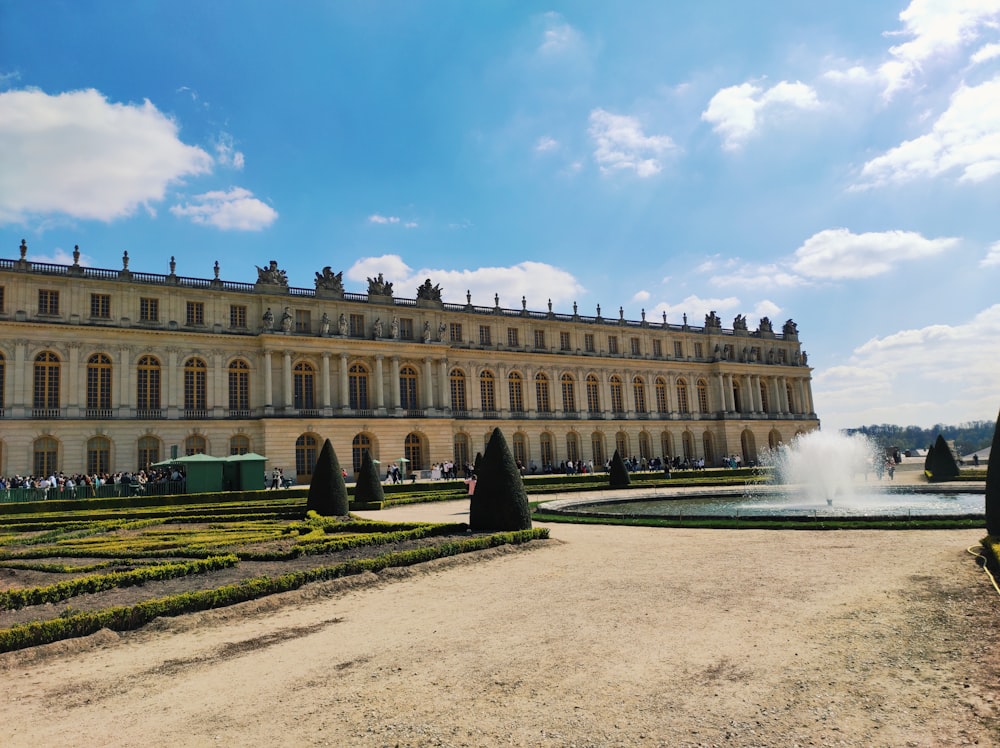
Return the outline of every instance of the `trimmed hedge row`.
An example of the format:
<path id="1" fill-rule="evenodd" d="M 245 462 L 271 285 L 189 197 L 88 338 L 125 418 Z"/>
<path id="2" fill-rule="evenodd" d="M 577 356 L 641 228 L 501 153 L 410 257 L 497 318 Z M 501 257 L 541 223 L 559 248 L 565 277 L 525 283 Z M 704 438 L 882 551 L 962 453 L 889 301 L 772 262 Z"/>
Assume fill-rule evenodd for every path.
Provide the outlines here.
<path id="1" fill-rule="evenodd" d="M 44 587 L 11 590 L 0 592 L 0 609 L 14 610 L 34 605 L 58 602 L 78 595 L 98 592 L 109 589 L 142 585 L 149 581 L 157 581 L 203 573 L 219 569 L 232 567 L 238 564 L 239 560 L 235 555 L 230 554 L 181 564 L 171 563 L 146 567 L 127 572 L 112 572 L 107 574 L 93 575 Z"/>
<path id="2" fill-rule="evenodd" d="M 388 532 L 377 530 L 350 536 L 318 541 L 311 541 L 297 544 L 287 551 L 237 551 L 240 560 L 267 561 L 279 561 L 311 555 L 323 555 L 353 548 L 391 544 L 429 537 L 448 535 L 467 531 L 468 527 L 463 524 L 442 524 L 438 525 L 427 525 L 407 530 Z"/>
<path id="3" fill-rule="evenodd" d="M 548 537 L 548 530 L 543 527 L 530 530 L 494 534 L 412 550 L 389 553 L 373 558 L 352 560 L 335 565 L 273 577 L 260 577 L 215 589 L 189 593 L 142 602 L 137 605 L 76 614 L 57 619 L 19 625 L 0 631 L 0 652 L 7 652 L 65 639 L 87 636 L 105 628 L 120 631 L 134 630 L 160 616 L 170 616 L 223 607 L 273 594 L 297 589 L 308 583 L 333 579 L 368 571 L 377 572 L 387 568 L 412 565 L 443 557 L 509 544 L 518 544 Z"/>

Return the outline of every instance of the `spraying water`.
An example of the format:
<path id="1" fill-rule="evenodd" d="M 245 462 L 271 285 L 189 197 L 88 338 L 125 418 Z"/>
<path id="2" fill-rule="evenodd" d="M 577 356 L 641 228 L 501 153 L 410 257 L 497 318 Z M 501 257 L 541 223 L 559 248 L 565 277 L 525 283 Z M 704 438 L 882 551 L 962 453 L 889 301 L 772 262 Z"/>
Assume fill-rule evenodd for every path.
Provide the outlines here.
<path id="1" fill-rule="evenodd" d="M 813 431 L 797 437 L 788 445 L 783 445 L 766 460 L 774 467 L 781 483 L 794 485 L 807 499 L 832 504 L 834 499 L 849 501 L 854 498 L 856 481 L 863 480 L 872 469 L 877 447 L 867 438 L 859 434 L 849 436 L 832 432 Z"/>

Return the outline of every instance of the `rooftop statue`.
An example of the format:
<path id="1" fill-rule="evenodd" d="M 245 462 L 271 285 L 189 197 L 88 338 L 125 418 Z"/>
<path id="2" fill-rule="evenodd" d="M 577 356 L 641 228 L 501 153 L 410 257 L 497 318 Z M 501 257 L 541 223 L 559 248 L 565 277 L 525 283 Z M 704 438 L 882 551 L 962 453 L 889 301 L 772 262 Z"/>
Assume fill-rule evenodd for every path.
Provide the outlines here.
<path id="1" fill-rule="evenodd" d="M 266 268 L 256 266 L 258 273 L 258 283 L 262 283 L 275 285 L 288 286 L 288 281 L 286 271 L 278 268 L 277 261 L 271 260 Z"/>
<path id="2" fill-rule="evenodd" d="M 416 295 L 417 299 L 427 300 L 440 302 L 442 299 L 442 290 L 439 284 L 433 285 L 428 277 L 422 285 L 417 288 Z"/>
<path id="3" fill-rule="evenodd" d="M 733 323 L 733 330 L 739 330 L 746 331 L 748 328 L 745 315 L 739 314 L 734 318 Z"/>
<path id="4" fill-rule="evenodd" d="M 786 335 L 797 335 L 797 326 L 792 319 L 788 319 L 783 326 L 783 333 Z"/>
<path id="5" fill-rule="evenodd" d="M 392 282 L 385 281 L 381 272 L 376 278 L 368 277 L 368 294 L 373 295 L 392 296 L 393 291 Z"/>
<path id="6" fill-rule="evenodd" d="M 718 316 L 714 310 L 705 315 L 705 321 L 704 326 L 707 328 L 721 328 L 721 320 Z"/>
<path id="7" fill-rule="evenodd" d="M 760 318 L 759 323 L 759 332 L 773 332 L 773 327 L 771 322 L 769 318 L 765 316 Z"/>
<path id="8" fill-rule="evenodd" d="M 332 291 L 343 294 L 344 289 L 342 281 L 342 271 L 337 273 L 333 273 L 330 266 L 325 266 L 321 272 L 316 272 L 315 285 L 317 289 L 323 289 Z"/>

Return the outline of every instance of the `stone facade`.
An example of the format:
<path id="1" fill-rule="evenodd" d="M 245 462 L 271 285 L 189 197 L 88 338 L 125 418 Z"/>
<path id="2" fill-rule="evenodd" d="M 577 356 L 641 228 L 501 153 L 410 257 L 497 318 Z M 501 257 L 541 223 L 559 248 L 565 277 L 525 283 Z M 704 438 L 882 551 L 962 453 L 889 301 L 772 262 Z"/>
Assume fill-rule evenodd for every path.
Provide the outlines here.
<path id="1" fill-rule="evenodd" d="M 742 316 L 727 330 L 713 312 L 703 327 L 626 319 L 569 314 L 505 307 L 451 303 L 428 297 L 429 279 L 413 299 L 393 296 L 390 283 L 371 279 L 368 295 L 333 289 L 329 267 L 317 274 L 317 289 L 291 287 L 275 261 L 259 267 L 257 283 L 241 283 L 212 279 L 177 276 L 172 258 L 168 275 L 130 271 L 126 254 L 120 271 L 29 262 L 22 243 L 20 260 L 0 260 L 0 470 L 3 474 L 135 470 L 172 455 L 202 452 L 217 456 L 249 451 L 268 456 L 270 463 L 306 481 L 324 438 L 330 438 L 343 465 L 358 467 L 364 448 L 384 465 L 406 457 L 412 470 L 448 460 L 472 461 L 497 425 L 502 429 L 516 457 L 540 471 L 568 460 L 604 463 L 617 448 L 629 457 L 703 457 L 710 466 L 735 453 L 747 464 L 762 450 L 819 426 L 811 395 L 811 373 L 791 319 L 778 335 L 766 319 L 756 331 L 747 330 Z"/>

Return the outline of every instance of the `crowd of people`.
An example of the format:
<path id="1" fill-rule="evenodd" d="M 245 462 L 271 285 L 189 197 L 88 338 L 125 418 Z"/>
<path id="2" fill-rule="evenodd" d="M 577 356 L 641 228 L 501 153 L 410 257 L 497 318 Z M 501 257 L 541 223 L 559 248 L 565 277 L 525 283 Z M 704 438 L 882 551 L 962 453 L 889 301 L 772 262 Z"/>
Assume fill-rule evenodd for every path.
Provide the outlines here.
<path id="1" fill-rule="evenodd" d="M 83 473 L 69 474 L 54 472 L 48 475 L 0 476 L 0 491 L 7 493 L 16 490 L 41 492 L 41 498 L 77 498 L 138 495 L 154 489 L 164 489 L 171 483 L 184 483 L 185 477 L 182 470 L 176 467 L 145 470 L 87 474 Z"/>

